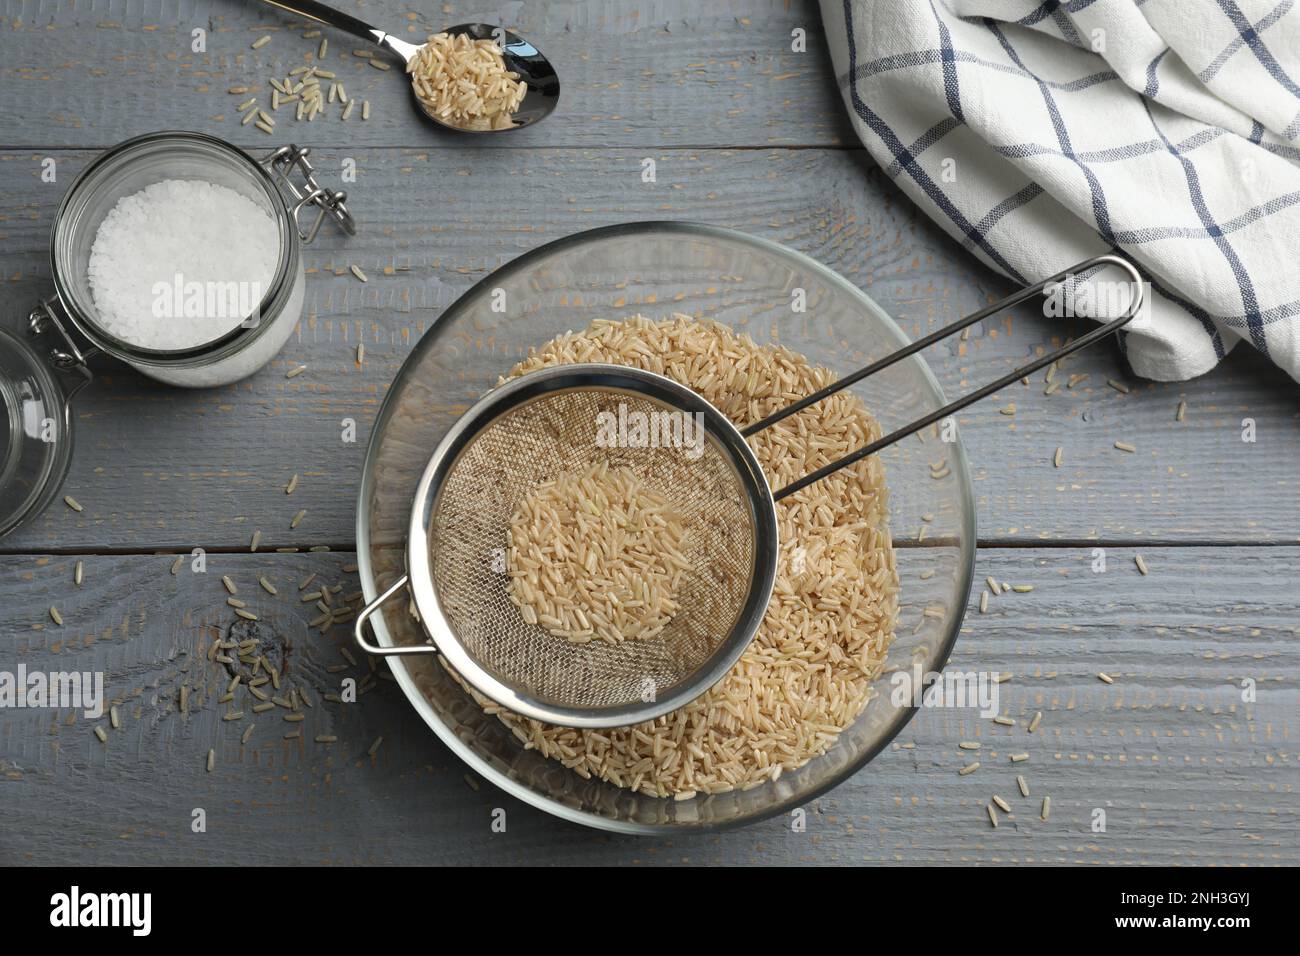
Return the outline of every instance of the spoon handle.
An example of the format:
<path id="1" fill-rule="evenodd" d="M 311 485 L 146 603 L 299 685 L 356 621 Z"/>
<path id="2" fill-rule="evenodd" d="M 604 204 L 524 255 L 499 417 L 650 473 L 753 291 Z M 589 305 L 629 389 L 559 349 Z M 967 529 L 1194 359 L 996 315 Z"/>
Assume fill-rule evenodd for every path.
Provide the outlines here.
<path id="1" fill-rule="evenodd" d="M 384 31 L 376 29 L 356 18 L 327 6 L 314 0 L 263 0 L 271 5 L 347 32 L 355 36 L 377 43 L 386 35 Z"/>
<path id="2" fill-rule="evenodd" d="M 419 46 L 399 39 L 352 16 L 327 6 L 315 0 L 263 0 L 268 4 L 343 31 L 389 49 L 405 59 L 410 59 Z"/>

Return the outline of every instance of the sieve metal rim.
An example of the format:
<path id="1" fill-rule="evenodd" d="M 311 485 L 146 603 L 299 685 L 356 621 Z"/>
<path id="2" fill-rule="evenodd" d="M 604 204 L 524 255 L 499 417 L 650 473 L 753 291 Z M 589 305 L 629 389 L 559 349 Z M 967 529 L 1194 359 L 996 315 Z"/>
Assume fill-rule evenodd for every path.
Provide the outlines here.
<path id="1" fill-rule="evenodd" d="M 779 551 L 775 502 L 762 468 L 741 432 L 722 412 L 693 390 L 665 376 L 634 367 L 610 364 L 577 363 L 548 367 L 510 380 L 486 392 L 452 425 L 432 455 L 414 492 L 407 538 L 408 583 L 426 636 L 457 673 L 479 692 L 515 713 L 551 724 L 586 729 L 622 727 L 647 721 L 679 709 L 710 689 L 730 671 L 748 647 L 765 614 L 775 580 Z M 755 531 L 750 586 L 730 635 L 691 679 L 649 702 L 596 708 L 568 707 L 537 699 L 505 685 L 473 660 L 447 625 L 433 581 L 429 531 L 438 494 L 459 455 L 483 429 L 503 413 L 555 392 L 593 388 L 632 392 L 665 401 L 681 409 L 704 416 L 706 435 L 720 445 L 746 491 Z"/>

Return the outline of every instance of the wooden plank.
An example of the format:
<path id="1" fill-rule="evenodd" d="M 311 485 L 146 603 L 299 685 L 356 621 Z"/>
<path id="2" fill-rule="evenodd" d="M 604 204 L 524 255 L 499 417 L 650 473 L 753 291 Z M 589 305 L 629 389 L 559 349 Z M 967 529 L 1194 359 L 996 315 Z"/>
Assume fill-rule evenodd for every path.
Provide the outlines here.
<path id="1" fill-rule="evenodd" d="M 351 241 L 325 234 L 305 252 L 309 278 L 304 320 L 279 359 L 255 378 L 223 390 L 192 392 L 155 386 L 122 366 L 101 363 L 99 380 L 76 403 L 79 441 L 67 487 L 87 508 L 79 515 L 58 507 L 0 548 L 18 551 L 241 547 L 260 528 L 269 545 L 349 545 L 364 442 L 386 389 L 414 343 L 461 293 L 498 266 L 544 242 L 599 224 L 649 218 L 701 219 L 783 242 L 827 264 L 874 297 L 914 338 L 1011 290 L 954 246 L 858 153 L 832 150 L 678 151 L 661 155 L 657 184 L 642 184 L 634 156 L 619 150 L 451 151 L 359 149 L 316 154 L 326 176 L 340 169 L 343 155 L 358 159 L 359 181 L 349 187 L 362 232 Z M 1061 376 L 1089 376 L 1046 397 L 1040 376 L 963 413 L 959 420 L 973 465 L 982 540 L 989 543 L 1051 540 L 1294 541 L 1300 538 L 1300 512 L 1277 504 L 1295 497 L 1299 440 L 1290 380 L 1244 347 L 1213 374 L 1192 382 L 1160 385 L 1127 379 L 1112 348 L 1101 347 L 1070 359 Z M 0 153 L 0 239 L 7 263 L 0 319 L 16 326 L 50 287 L 48 241 L 54 212 L 68 184 L 93 154 L 58 152 L 57 184 L 40 182 L 41 152 Z M 1075 330 L 1031 314 L 990 320 L 966 341 L 948 340 L 929 352 L 932 367 L 949 396 L 1002 373 Z M 479 356 L 505 370 L 520 353 L 495 346 Z M 304 477 L 292 501 L 281 490 L 295 471 Z M 1255 420 L 1258 441 L 1243 444 L 1241 421 Z M 357 422 L 357 442 L 342 441 L 344 419 Z M 362 266 L 372 279 L 363 285 L 348 272 L 350 262 Z M 288 520 L 301 507 L 310 514 L 292 535 Z M 367 343 L 364 368 L 353 361 L 358 340 Z M 1129 395 L 1106 386 L 1110 377 L 1129 382 Z M 1136 455 L 1113 449 L 1120 438 L 1138 446 Z M 286 381 L 285 371 L 302 362 L 308 373 Z M 1174 422 L 1178 400 L 1189 403 L 1185 422 Z M 1056 446 L 1064 447 L 1062 467 L 1051 465 Z M 1015 416 L 998 414 L 1014 401 Z"/>
<path id="2" fill-rule="evenodd" d="M 208 129 L 255 149 L 288 140 L 318 147 L 350 142 L 443 149 L 462 145 L 461 138 L 420 118 L 400 68 L 381 73 L 350 53 L 366 42 L 328 28 L 326 60 L 316 61 L 319 40 L 302 38 L 295 19 L 263 5 L 184 0 L 66 3 L 14 0 L 0 26 L 8 37 L 0 74 L 7 93 L 0 105 L 0 146 L 105 147 L 131 135 L 162 129 Z M 684 146 L 857 144 L 834 85 L 819 13 L 812 1 L 752 0 L 702 4 L 685 0 L 566 2 L 506 3 L 491 9 L 551 58 L 562 83 L 559 108 L 543 125 L 515 134 L 474 140 L 479 148 L 531 150 L 541 146 L 679 147 Z M 268 78 L 308 64 L 334 71 L 352 97 L 372 102 L 371 120 L 362 123 L 359 106 L 344 123 L 337 105 L 311 123 L 294 121 L 293 106 L 280 107 L 275 138 L 241 125 L 233 108 L 253 94 L 227 94 L 235 86 L 254 86 L 264 107 L 270 108 Z M 358 7 L 343 1 L 339 7 L 415 43 L 443 27 L 480 19 L 487 8 L 464 2 L 440 4 L 414 14 L 399 0 L 374 0 Z M 207 30 L 205 52 L 192 52 L 194 29 Z M 792 51 L 794 29 L 805 30 L 805 52 Z M 262 34 L 273 40 L 256 51 L 249 47 Z"/>
<path id="3" fill-rule="evenodd" d="M 92 734 L 92 722 L 70 711 L 0 711 L 0 862 L 84 863 L 667 863 L 853 863 L 1300 864 L 1296 694 L 1300 687 L 1299 603 L 1300 547 L 1152 547 L 1143 551 L 1151 575 L 1138 575 L 1129 549 L 1110 547 L 1106 573 L 1094 574 L 1089 548 L 1008 548 L 981 551 L 976 574 L 1035 588 L 996 598 L 983 616 L 972 606 L 950 667 L 1012 673 L 1000 687 L 1000 710 L 1018 723 L 1003 727 L 966 710 L 924 709 L 885 752 L 850 780 L 806 808 L 806 833 L 781 818 L 719 835 L 657 839 L 615 838 L 563 824 L 477 780 L 429 732 L 393 684 L 383 682 L 356 705 L 325 705 L 340 640 L 294 631 L 308 611 L 288 593 L 278 600 L 258 593 L 253 582 L 263 573 L 284 584 L 311 570 L 338 579 L 351 555 L 210 555 L 206 574 L 169 575 L 166 556 L 85 556 L 85 587 L 71 588 L 72 557 L 0 557 L 0 670 L 102 670 L 124 721 L 103 746 Z M 205 625 L 230 620 L 220 574 L 230 574 L 267 620 L 296 637 L 291 678 L 306 678 L 317 704 L 302 724 L 308 737 L 330 732 L 340 739 L 328 748 L 278 740 L 283 721 L 261 719 L 247 749 L 237 743 L 246 721 L 224 722 L 211 695 L 184 717 L 175 711 L 179 681 L 220 692 L 226 679 L 197 655 L 207 640 Z M 925 566 L 924 548 L 899 554 L 904 591 Z M 1015 811 L 992 830 L 984 809 L 993 793 L 1005 798 Z M 966 777 L 955 772 L 971 758 L 958 740 L 979 741 L 981 769 Z M 189 832 L 195 807 L 207 810 L 207 834 Z M 489 830 L 496 808 L 506 810 L 506 833 Z M 1243 702 L 1242 681 L 1256 682 L 1258 701 Z M 54 628 L 45 612 L 55 602 L 66 623 Z M 1091 829 L 1097 808 L 1106 811 L 1106 832 Z M 1049 821 L 1038 819 L 1042 796 L 1052 795 Z M 1032 796 L 1020 797 L 1014 774 L 1026 776 Z M 386 740 L 373 761 L 365 752 L 380 733 Z M 203 769 L 209 747 L 218 751 L 214 773 Z M 1044 716 L 1033 734 L 1025 726 L 1039 710 Z"/>

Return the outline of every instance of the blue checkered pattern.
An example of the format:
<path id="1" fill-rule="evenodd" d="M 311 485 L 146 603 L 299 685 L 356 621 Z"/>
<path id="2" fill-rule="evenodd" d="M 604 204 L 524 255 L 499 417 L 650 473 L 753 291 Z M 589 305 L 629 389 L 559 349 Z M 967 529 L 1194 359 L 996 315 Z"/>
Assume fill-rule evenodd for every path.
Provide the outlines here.
<path id="1" fill-rule="evenodd" d="M 975 255 L 1018 282 L 1030 283 L 1099 252 L 1119 250 L 1137 262 L 1151 284 L 1150 308 L 1130 326 L 1125 351 L 1136 373 L 1157 380 L 1181 380 L 1207 372 L 1241 339 L 1300 381 L 1300 0 L 820 0 L 838 79 L 858 134 L 880 165 L 929 215 Z"/>

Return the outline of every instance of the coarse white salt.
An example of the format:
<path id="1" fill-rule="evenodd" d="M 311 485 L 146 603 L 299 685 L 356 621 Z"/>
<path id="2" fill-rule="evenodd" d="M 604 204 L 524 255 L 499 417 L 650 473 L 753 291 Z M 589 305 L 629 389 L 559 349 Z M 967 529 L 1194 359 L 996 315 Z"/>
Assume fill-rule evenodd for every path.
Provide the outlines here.
<path id="1" fill-rule="evenodd" d="M 193 349 L 223 337 L 254 312 L 270 289 L 280 257 L 278 225 L 260 205 L 228 187 L 200 180 L 168 179 L 119 199 L 99 226 L 89 256 L 88 277 L 100 325 L 112 335 L 134 346 L 162 350 Z"/>

